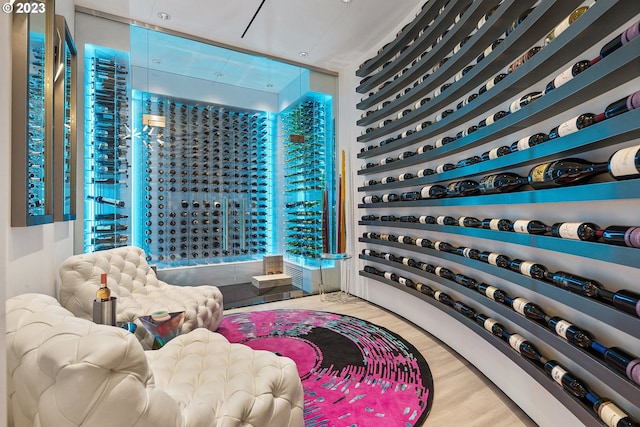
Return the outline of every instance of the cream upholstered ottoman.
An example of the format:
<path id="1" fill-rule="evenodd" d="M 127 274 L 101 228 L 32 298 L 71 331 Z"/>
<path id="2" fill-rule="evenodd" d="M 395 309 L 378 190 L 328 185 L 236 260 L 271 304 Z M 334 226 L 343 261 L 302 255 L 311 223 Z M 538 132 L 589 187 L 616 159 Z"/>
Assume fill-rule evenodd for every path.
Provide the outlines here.
<path id="1" fill-rule="evenodd" d="M 117 322 L 135 322 L 139 325 L 138 334 L 144 334 L 145 330 L 137 319 L 142 316 L 161 310 L 166 310 L 170 312 L 185 311 L 185 319 L 181 332 L 185 333 L 197 328 L 204 328 L 215 331 L 221 322 L 223 315 L 223 296 L 216 286 L 180 286 L 168 284 L 158 279 L 153 269 L 148 265 L 144 251 L 139 247 L 128 246 L 69 257 L 60 267 L 61 284 L 60 289 L 60 303 L 76 316 L 91 320 L 93 313 L 93 301 L 100 284 L 101 273 L 108 273 L 108 286 L 117 298 Z"/>
<path id="2" fill-rule="evenodd" d="M 295 363 L 290 359 L 265 351 L 258 351 L 240 344 L 230 344 L 222 335 L 201 328 L 177 337 L 158 350 L 145 352 L 140 343 L 133 335 L 121 328 L 96 324 L 85 319 L 76 318 L 52 297 L 40 294 L 24 294 L 7 301 L 7 402 L 9 427 L 303 427 L 303 391 Z"/>

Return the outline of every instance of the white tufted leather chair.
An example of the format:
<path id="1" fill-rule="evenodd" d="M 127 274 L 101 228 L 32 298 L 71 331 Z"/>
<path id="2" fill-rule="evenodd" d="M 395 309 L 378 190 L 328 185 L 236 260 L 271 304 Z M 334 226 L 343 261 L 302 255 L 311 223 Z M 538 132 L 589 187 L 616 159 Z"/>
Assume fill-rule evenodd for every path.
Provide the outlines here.
<path id="1" fill-rule="evenodd" d="M 221 322 L 223 315 L 223 296 L 217 287 L 208 285 L 196 286 L 181 286 L 171 285 L 159 280 L 154 271 L 147 263 L 145 253 L 141 248 L 129 246 L 69 257 L 60 267 L 61 284 L 60 291 L 60 303 L 77 317 L 92 320 L 93 314 L 93 301 L 100 284 L 101 273 L 108 273 L 108 286 L 117 298 L 117 322 L 136 322 L 139 326 L 138 333 L 144 341 L 146 332 L 137 319 L 141 316 L 148 315 L 159 310 L 166 310 L 170 312 L 185 311 L 185 319 L 181 332 L 185 333 L 197 328 L 205 328 L 215 331 Z"/>
<path id="2" fill-rule="evenodd" d="M 7 382 L 7 399 L 9 427 L 284 427 L 303 427 L 303 391 L 295 363 L 291 359 L 238 344 L 230 344 L 222 335 L 200 328 L 172 340 L 159 350 L 145 352 L 137 339 L 124 329 L 102 325 L 78 318 L 60 306 L 54 297 L 41 294 L 24 294 L 8 300 L 6 304 Z"/>

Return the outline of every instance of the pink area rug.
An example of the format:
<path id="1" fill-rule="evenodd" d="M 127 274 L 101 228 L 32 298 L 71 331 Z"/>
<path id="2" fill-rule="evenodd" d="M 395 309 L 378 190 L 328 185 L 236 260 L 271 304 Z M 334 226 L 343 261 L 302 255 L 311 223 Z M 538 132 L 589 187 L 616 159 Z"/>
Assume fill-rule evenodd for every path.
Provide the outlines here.
<path id="1" fill-rule="evenodd" d="M 223 334 L 230 342 L 241 343 L 256 349 L 272 351 L 292 359 L 296 362 L 305 393 L 305 427 L 408 427 L 421 425 L 430 411 L 433 395 L 433 380 L 427 363 L 414 347 L 400 336 L 384 328 L 354 317 L 325 312 L 308 310 L 268 310 L 226 315 L 217 332 Z"/>

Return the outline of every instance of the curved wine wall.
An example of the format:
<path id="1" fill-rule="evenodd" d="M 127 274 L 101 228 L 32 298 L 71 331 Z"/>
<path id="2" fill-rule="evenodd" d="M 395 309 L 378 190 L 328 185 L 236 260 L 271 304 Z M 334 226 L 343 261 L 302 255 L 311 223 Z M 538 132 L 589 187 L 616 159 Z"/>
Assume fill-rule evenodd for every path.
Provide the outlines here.
<path id="1" fill-rule="evenodd" d="M 478 282 L 494 286 L 511 297 L 527 299 L 549 317 L 556 316 L 592 334 L 595 348 L 617 348 L 631 360 L 640 357 L 640 313 L 634 314 L 618 305 L 568 289 L 557 273 L 564 272 L 601 283 L 606 296 L 624 289 L 640 295 L 640 248 L 572 238 L 521 233 L 452 224 L 463 216 L 482 219 L 537 220 L 549 226 L 558 223 L 595 223 L 601 230 L 613 225 L 640 226 L 640 179 L 617 180 L 607 173 L 594 175 L 577 185 L 535 190 L 527 185 L 505 193 L 386 202 L 364 202 L 362 197 L 419 192 L 427 185 L 443 185 L 468 180 L 478 182 L 490 174 L 513 173 L 525 178 L 535 166 L 560 159 L 579 158 L 591 163 L 606 163 L 613 152 L 640 144 L 640 110 L 634 109 L 604 120 L 600 114 L 610 104 L 640 90 L 640 36 L 629 41 L 598 60 L 602 48 L 640 19 L 640 2 L 633 0 L 564 1 L 502 0 L 430 0 L 419 5 L 415 13 L 399 26 L 398 31 L 353 67 L 353 76 L 341 76 L 342 103 L 351 96 L 358 112 L 342 113 L 342 122 L 357 122 L 357 127 L 340 129 L 341 139 L 347 140 L 353 179 L 353 251 L 360 256 L 354 274 L 350 291 L 407 318 L 444 341 L 480 369 L 541 426 L 605 425 L 585 399 L 573 397 L 545 371 L 542 364 L 520 353 L 504 339 L 491 334 L 473 317 L 473 312 L 496 319 L 508 333 L 520 335 L 536 348 L 544 360 L 555 360 L 597 396 L 605 396 L 635 420 L 640 419 L 638 374 L 621 372 L 594 350 L 588 351 L 565 339 L 546 323 L 521 314 L 509 304 L 491 299 L 477 289 Z M 538 133 L 549 134 L 556 127 L 588 112 L 596 115 L 594 124 L 526 149 L 500 151 L 503 155 L 477 162 L 469 160 L 502 146 L 509 147 Z M 510 269 L 469 257 L 464 248 L 505 255 L 512 260 L 525 260 L 525 269 Z M 545 41 L 546 36 L 578 7 L 591 5 L 555 38 Z M 583 59 L 591 65 L 563 84 L 557 76 Z M 528 262 L 544 266 L 549 273 L 548 277 L 531 277 Z M 415 245 L 415 239 L 450 243 L 449 252 L 430 245 Z M 455 308 L 442 302 L 432 291 L 441 291 L 458 303 Z M 545 87 L 554 80 L 558 87 L 545 93 Z M 394 177 L 393 182 L 380 183 L 386 177 Z M 375 251 L 373 255 L 364 255 L 364 249 Z M 520 109 L 513 102 L 523 98 Z M 399 179 L 408 172 L 415 177 Z M 500 118 L 499 111 L 512 112 Z M 487 125 L 476 128 L 483 119 Z"/>

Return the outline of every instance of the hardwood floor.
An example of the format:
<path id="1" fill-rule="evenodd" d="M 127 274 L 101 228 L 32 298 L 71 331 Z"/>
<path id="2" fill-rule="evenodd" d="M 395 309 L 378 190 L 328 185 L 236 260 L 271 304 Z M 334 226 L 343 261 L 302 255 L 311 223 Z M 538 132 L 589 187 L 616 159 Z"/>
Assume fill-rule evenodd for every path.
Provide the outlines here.
<path id="1" fill-rule="evenodd" d="M 299 298 L 226 310 L 225 314 L 241 312 L 282 308 L 320 310 L 353 316 L 384 327 L 402 336 L 414 345 L 426 359 L 430 367 L 434 382 L 434 398 L 431 412 L 423 426 L 428 427 L 452 426 L 459 427 L 532 427 L 537 425 L 503 393 L 480 372 L 439 340 L 413 324 L 390 312 L 356 297 L 350 296 L 343 302 L 323 300 L 320 295 Z M 338 294 L 329 294 L 327 299 L 334 299 Z"/>

